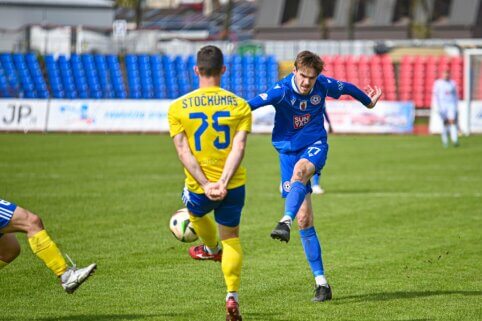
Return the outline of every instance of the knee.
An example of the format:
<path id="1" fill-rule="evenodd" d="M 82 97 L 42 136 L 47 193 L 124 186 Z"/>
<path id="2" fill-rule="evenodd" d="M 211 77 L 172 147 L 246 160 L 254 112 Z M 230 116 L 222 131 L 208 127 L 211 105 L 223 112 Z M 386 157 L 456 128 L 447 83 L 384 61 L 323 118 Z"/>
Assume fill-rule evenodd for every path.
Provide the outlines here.
<path id="1" fill-rule="evenodd" d="M 5 262 L 10 262 L 14 260 L 15 258 L 19 256 L 21 251 L 20 244 L 17 242 L 13 245 L 10 252 L 10 256 L 8 260 Z"/>
<path id="2" fill-rule="evenodd" d="M 20 254 L 21 250 L 20 245 L 16 239 L 14 239 L 14 241 L 8 243 L 0 252 L 0 260 L 6 263 L 9 263 L 13 261 Z"/>
<path id="3" fill-rule="evenodd" d="M 41 219 L 39 216 L 30 212 L 28 212 L 27 219 L 28 225 L 30 230 L 34 232 L 38 232 L 44 229 L 42 220 Z"/>
<path id="4" fill-rule="evenodd" d="M 297 221 L 299 229 L 301 230 L 306 229 L 312 226 L 312 218 L 308 215 L 298 215 L 297 217 Z"/>
<path id="5" fill-rule="evenodd" d="M 314 166 L 309 163 L 308 161 L 302 160 L 294 167 L 293 174 L 291 178 L 291 182 L 299 181 L 300 182 L 304 184 L 306 184 L 314 173 Z"/>

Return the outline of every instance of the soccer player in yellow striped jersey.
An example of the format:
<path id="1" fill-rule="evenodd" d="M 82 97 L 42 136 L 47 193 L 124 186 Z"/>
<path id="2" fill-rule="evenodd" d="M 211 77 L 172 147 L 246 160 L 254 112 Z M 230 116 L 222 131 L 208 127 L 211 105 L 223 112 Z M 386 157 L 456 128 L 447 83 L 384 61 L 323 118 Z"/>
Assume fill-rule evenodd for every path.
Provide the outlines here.
<path id="1" fill-rule="evenodd" d="M 56 244 L 50 237 L 46 230 L 40 217 L 30 211 L 0 198 L 0 269 L 4 268 L 16 258 L 20 252 L 20 245 L 14 233 L 19 232 L 25 233 L 32 251 L 59 279 L 62 286 L 67 293 L 72 294 L 80 285 L 86 281 L 96 268 L 96 264 L 94 263 L 84 268 L 68 267 L 66 262 L 62 254 Z"/>
<path id="2" fill-rule="evenodd" d="M 214 46 L 204 46 L 197 54 L 197 62 L 194 70 L 199 79 L 199 88 L 176 100 L 170 107 L 168 115 L 170 133 L 186 175 L 185 186 L 182 199 L 189 212 L 192 225 L 203 244 L 191 247 L 188 252 L 193 259 L 220 261 L 227 289 L 226 304 L 226 320 L 242 320 L 239 310 L 238 292 L 243 254 L 239 238 L 239 224 L 245 197 L 246 170 L 240 165 L 244 154 L 247 136 L 251 129 L 251 110 L 246 101 L 230 92 L 220 88 L 220 79 L 226 68 L 223 62 L 223 55 L 220 49 Z M 214 210 L 214 219 L 218 225 L 222 248 L 218 242 L 216 224 L 207 214 Z"/>

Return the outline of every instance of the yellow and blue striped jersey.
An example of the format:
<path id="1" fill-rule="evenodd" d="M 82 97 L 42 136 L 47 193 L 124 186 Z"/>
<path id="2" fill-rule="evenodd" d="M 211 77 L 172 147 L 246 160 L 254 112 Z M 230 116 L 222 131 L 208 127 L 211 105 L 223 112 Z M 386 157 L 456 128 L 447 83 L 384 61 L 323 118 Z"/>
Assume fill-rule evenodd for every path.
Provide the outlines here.
<path id="1" fill-rule="evenodd" d="M 232 148 L 233 137 L 237 131 L 251 131 L 251 109 L 245 100 L 228 91 L 216 86 L 212 87 L 201 88 L 181 97 L 173 102 L 169 108 L 168 117 L 171 138 L 182 132 L 186 134 L 191 150 L 209 181 L 214 182 L 219 180 L 222 174 L 225 162 Z M 246 169 L 240 165 L 228 184 L 228 189 L 236 188 L 245 184 L 246 180 Z M 185 184 L 189 190 L 195 193 L 204 193 L 197 181 L 184 169 L 186 176 Z"/>

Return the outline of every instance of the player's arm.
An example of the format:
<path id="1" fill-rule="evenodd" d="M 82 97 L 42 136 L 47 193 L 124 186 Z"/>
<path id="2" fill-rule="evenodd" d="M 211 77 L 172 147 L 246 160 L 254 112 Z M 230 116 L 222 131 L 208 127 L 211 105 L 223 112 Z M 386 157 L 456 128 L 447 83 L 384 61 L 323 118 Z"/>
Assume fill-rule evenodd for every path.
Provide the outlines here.
<path id="1" fill-rule="evenodd" d="M 281 102 L 284 97 L 285 93 L 283 88 L 279 85 L 275 85 L 273 88 L 269 89 L 266 93 L 262 93 L 260 94 L 248 101 L 249 107 L 250 105 L 251 110 L 255 110 L 256 109 L 264 106 L 273 105 L 273 106 Z"/>
<path id="2" fill-rule="evenodd" d="M 188 140 L 184 132 L 181 132 L 173 137 L 174 144 L 179 158 L 182 164 L 193 177 L 201 186 L 205 191 L 209 183 L 207 178 L 201 168 L 198 162 L 192 153 L 189 145 Z"/>
<path id="3" fill-rule="evenodd" d="M 220 180 L 223 188 L 226 189 L 230 180 L 240 165 L 242 160 L 244 156 L 246 145 L 248 133 L 246 130 L 236 131 L 233 141 L 232 145 L 233 143 L 232 149 L 227 158 Z"/>
<path id="4" fill-rule="evenodd" d="M 342 95 L 349 95 L 359 101 L 368 108 L 372 108 L 375 106 L 382 94 L 382 90 L 376 86 L 372 87 L 367 85 L 365 92 L 360 89 L 352 83 L 339 81 L 331 78 L 326 77 L 328 90 L 327 95 L 334 98 L 338 98 Z"/>

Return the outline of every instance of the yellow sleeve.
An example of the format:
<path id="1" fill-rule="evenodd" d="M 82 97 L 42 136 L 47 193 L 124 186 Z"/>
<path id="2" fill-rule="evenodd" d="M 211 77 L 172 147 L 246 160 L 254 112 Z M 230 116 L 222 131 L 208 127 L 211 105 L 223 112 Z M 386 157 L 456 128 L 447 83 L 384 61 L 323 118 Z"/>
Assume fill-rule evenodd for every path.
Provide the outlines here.
<path id="1" fill-rule="evenodd" d="M 252 116 L 251 109 L 246 101 L 242 100 L 240 100 L 240 106 L 239 111 L 240 117 L 240 121 L 236 129 L 238 131 L 244 131 L 251 132 Z"/>
<path id="2" fill-rule="evenodd" d="M 179 115 L 179 108 L 177 108 L 177 102 L 175 102 L 171 104 L 171 105 L 168 112 L 168 120 L 169 126 L 170 136 L 173 137 L 180 133 L 184 132 L 184 128 L 180 120 Z"/>

